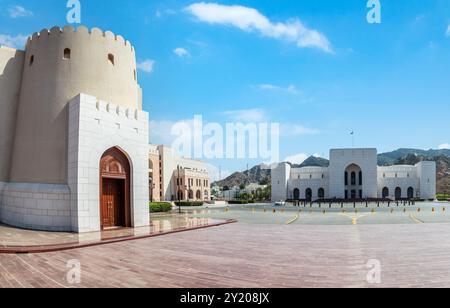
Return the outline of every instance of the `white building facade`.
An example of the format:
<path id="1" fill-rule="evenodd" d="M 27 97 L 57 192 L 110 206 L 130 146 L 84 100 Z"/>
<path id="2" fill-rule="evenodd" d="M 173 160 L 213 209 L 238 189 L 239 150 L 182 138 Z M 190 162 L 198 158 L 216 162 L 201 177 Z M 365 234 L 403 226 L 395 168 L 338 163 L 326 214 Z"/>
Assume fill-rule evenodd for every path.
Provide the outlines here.
<path id="1" fill-rule="evenodd" d="M 401 166 L 379 167 L 377 163 L 377 149 L 336 149 L 330 151 L 330 162 L 329 167 L 315 167 L 293 168 L 287 163 L 282 163 L 272 170 L 272 201 L 289 200 L 303 200 L 310 201 L 336 199 L 341 200 L 386 199 L 396 200 L 417 198 L 430 200 L 436 197 L 436 162 L 427 161 L 421 162 L 413 166 Z"/>
<path id="2" fill-rule="evenodd" d="M 179 156 L 174 149 L 161 145 L 149 145 L 149 169 L 150 199 L 153 201 L 211 201 L 211 181 L 206 163 L 200 160 L 190 159 Z"/>
<path id="3" fill-rule="evenodd" d="M 149 226 L 148 157 L 149 114 L 142 110 L 141 89 L 137 80 L 135 51 L 131 43 L 118 35 L 95 28 L 90 30 L 82 26 L 77 28 L 67 27 L 46 29 L 32 35 L 28 40 L 24 51 L 0 47 L 0 223 L 23 228 L 48 231 L 89 232 L 125 227 L 138 227 Z"/>

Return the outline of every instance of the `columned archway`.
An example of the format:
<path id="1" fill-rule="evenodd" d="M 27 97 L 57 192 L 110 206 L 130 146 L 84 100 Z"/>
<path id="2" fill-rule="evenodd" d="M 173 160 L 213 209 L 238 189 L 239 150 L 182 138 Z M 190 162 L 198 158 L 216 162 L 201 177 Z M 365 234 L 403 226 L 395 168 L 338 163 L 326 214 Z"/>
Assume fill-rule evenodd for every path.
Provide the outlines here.
<path id="1" fill-rule="evenodd" d="M 345 170 L 345 199 L 363 199 L 363 173 L 361 167 L 355 164 L 350 164 Z"/>
<path id="2" fill-rule="evenodd" d="M 131 181 L 130 164 L 129 160 L 125 154 L 119 149 L 115 147 L 108 150 L 102 155 L 100 163 L 100 224 L 102 230 L 121 227 L 131 227 L 131 201 L 130 185 Z"/>

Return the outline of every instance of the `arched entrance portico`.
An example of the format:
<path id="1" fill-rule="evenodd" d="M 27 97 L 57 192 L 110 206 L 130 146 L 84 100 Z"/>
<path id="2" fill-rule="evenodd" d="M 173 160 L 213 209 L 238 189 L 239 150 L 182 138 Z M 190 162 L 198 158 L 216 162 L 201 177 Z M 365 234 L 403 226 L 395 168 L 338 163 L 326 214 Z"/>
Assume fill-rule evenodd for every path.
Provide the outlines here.
<path id="1" fill-rule="evenodd" d="M 111 148 L 104 153 L 100 162 L 100 222 L 102 230 L 123 227 L 131 227 L 131 208 L 130 184 L 131 180 L 130 169 L 130 162 L 126 155 L 119 148 Z"/>
<path id="2" fill-rule="evenodd" d="M 344 176 L 345 188 L 345 199 L 363 199 L 363 174 L 362 170 L 360 166 L 356 164 L 350 164 L 345 170 Z"/>

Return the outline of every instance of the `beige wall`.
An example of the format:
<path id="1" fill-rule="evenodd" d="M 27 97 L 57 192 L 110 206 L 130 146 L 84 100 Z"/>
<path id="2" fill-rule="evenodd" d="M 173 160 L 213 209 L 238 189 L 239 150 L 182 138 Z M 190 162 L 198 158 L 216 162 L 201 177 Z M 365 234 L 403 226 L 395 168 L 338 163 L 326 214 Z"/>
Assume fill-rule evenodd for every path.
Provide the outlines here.
<path id="1" fill-rule="evenodd" d="M 208 191 L 208 201 L 211 196 L 210 187 L 211 181 L 205 163 L 201 161 L 183 158 L 176 155 L 174 150 L 165 146 L 161 146 L 149 145 L 149 161 L 152 162 L 154 175 L 153 177 L 155 186 L 154 193 L 154 201 L 176 201 L 178 188 L 183 191 L 184 200 L 187 200 L 188 190 L 185 186 L 189 186 L 189 178 L 193 184 L 191 188 L 194 192 L 194 196 L 191 200 L 205 201 L 204 191 Z M 182 179 L 182 184 L 177 186 L 177 178 Z M 196 191 L 201 190 L 201 197 L 197 198 Z M 180 168 L 180 172 L 178 175 L 178 165 Z M 163 197 L 158 197 L 160 192 Z"/>
<path id="2" fill-rule="evenodd" d="M 0 181 L 8 181 L 11 162 L 11 157 L 13 145 L 14 133 L 16 122 L 16 116 L 22 73 L 24 56 L 24 52 L 4 47 L 0 47 Z"/>
<path id="3" fill-rule="evenodd" d="M 174 192 L 181 190 L 183 194 L 183 200 L 198 201 L 210 201 L 211 195 L 211 191 L 210 187 L 211 183 L 208 175 L 198 174 L 200 173 L 184 170 L 180 174 L 180 178 L 178 175 L 176 171 L 175 171 L 171 180 Z M 175 201 L 178 199 L 176 192 L 174 196 Z M 177 185 L 177 177 L 180 179 L 179 184 L 181 185 Z M 189 196 L 189 188 L 192 192 L 193 195 Z M 198 197 L 198 192 L 200 192 L 200 197 Z M 205 195 L 205 191 L 207 192 L 207 196 Z"/>
<path id="4" fill-rule="evenodd" d="M 153 201 L 156 202 L 163 200 L 163 198 L 161 195 L 161 189 L 163 185 L 162 181 L 160 163 L 160 158 L 158 153 L 150 153 L 149 158 L 149 169 L 151 169 L 150 175 L 148 176 L 152 176 L 154 188 L 150 187 L 153 193 Z"/>
<path id="5" fill-rule="evenodd" d="M 79 27 L 76 33 L 72 27 L 65 27 L 64 29 L 54 28 L 34 34 L 27 44 L 16 130 L 16 135 L 10 181 L 19 182 L 60 184 L 67 183 L 68 112 L 67 103 L 79 93 L 83 93 L 94 96 L 101 100 L 121 106 L 142 110 L 140 87 L 135 79 L 136 66 L 135 53 L 130 43 L 110 32 L 104 33 L 98 29 L 93 29 L 90 33 L 86 27 Z M 71 51 L 70 59 L 63 59 L 64 51 L 68 47 Z M 114 66 L 109 62 L 107 54 L 114 54 Z M 34 63 L 30 66 L 30 59 L 34 55 Z"/>

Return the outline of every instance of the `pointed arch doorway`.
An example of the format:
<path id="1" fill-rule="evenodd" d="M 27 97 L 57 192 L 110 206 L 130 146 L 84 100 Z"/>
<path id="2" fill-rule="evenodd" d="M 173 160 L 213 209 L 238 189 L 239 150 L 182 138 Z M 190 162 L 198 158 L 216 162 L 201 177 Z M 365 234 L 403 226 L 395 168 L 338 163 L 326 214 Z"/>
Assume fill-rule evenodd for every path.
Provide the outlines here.
<path id="1" fill-rule="evenodd" d="M 130 190 L 130 162 L 126 155 L 119 149 L 115 147 L 106 151 L 103 155 L 100 162 L 100 217 L 101 229 L 105 230 L 124 227 L 131 227 Z"/>

